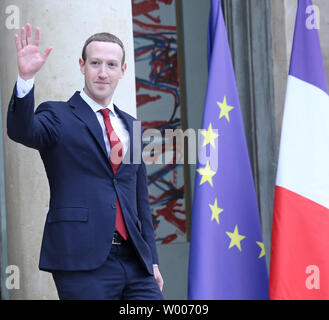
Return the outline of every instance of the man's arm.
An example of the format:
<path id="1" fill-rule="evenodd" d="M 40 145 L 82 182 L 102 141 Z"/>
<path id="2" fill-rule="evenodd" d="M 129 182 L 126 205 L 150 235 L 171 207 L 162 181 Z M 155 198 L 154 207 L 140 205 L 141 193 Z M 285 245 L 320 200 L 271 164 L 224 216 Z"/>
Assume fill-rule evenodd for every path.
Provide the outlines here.
<path id="1" fill-rule="evenodd" d="M 17 84 L 16 84 L 10 101 L 7 116 L 7 135 L 14 141 L 38 150 L 42 150 L 57 143 L 60 137 L 61 122 L 52 105 L 48 103 L 42 103 L 34 113 L 34 87 L 22 98 L 17 97 Z"/>
<path id="2" fill-rule="evenodd" d="M 151 215 L 148 195 L 147 176 L 145 164 L 142 159 L 142 162 L 137 172 L 137 208 L 139 217 L 141 221 L 142 230 L 142 234 L 145 240 L 151 248 L 153 260 L 153 266 L 154 276 L 159 286 L 160 290 L 162 290 L 164 281 L 163 281 L 158 265 L 158 259 L 157 250 L 154 237 L 154 230 Z"/>

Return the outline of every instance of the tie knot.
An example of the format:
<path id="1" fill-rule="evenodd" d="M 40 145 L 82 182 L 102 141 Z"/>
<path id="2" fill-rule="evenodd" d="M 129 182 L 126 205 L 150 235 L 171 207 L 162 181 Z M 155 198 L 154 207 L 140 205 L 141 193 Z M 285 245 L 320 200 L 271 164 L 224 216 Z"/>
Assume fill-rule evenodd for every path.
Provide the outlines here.
<path id="1" fill-rule="evenodd" d="M 103 118 L 109 118 L 109 114 L 110 110 L 107 108 L 105 108 L 98 111 L 102 114 Z"/>

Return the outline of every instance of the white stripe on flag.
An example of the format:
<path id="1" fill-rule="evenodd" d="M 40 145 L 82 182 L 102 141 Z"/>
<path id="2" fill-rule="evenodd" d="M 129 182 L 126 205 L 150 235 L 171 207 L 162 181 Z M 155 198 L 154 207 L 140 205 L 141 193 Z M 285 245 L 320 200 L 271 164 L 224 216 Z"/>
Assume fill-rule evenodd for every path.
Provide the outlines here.
<path id="1" fill-rule="evenodd" d="M 281 137 L 280 151 L 276 184 L 280 186 L 288 189 L 322 205 L 329 208 L 329 97 L 326 93 L 315 86 L 289 75 L 287 89 Z"/>

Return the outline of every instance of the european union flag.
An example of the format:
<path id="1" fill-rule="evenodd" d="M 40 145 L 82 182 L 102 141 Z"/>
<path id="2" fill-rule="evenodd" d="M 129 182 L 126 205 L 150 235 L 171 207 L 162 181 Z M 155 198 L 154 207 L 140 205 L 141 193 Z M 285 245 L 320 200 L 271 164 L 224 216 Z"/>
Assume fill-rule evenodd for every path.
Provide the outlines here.
<path id="1" fill-rule="evenodd" d="M 205 150 L 212 155 L 208 161 L 202 161 L 199 156 L 196 175 L 192 218 L 189 269 L 189 299 L 268 299 L 268 277 L 265 256 L 264 244 L 262 238 L 259 212 L 247 147 L 231 55 L 228 43 L 220 0 L 212 0 L 208 34 L 208 55 L 209 70 L 208 83 L 202 127 L 203 142 L 200 146 L 199 155 Z"/>

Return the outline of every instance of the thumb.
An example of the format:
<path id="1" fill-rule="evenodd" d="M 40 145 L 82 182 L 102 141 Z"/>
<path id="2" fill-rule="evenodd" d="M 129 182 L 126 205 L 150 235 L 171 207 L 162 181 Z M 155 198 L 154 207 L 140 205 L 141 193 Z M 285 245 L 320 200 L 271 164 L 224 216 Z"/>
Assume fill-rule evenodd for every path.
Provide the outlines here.
<path id="1" fill-rule="evenodd" d="M 53 48 L 54 47 L 49 47 L 44 51 L 43 55 L 42 55 L 45 60 L 47 59 L 49 55 Z"/>

